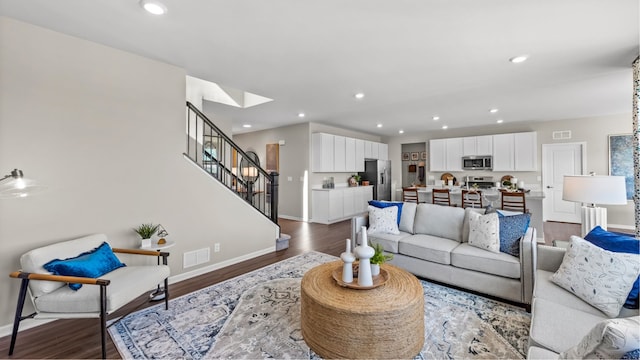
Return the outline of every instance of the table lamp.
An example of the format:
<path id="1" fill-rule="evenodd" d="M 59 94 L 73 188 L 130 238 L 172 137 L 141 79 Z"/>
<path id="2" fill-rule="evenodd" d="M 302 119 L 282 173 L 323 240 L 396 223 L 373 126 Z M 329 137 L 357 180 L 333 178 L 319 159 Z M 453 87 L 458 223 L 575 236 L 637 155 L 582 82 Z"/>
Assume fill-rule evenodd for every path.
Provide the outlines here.
<path id="1" fill-rule="evenodd" d="M 606 230 L 607 228 L 607 209 L 603 207 L 597 207 L 596 204 L 603 205 L 623 205 L 627 203 L 625 177 L 623 176 L 597 176 L 593 173 L 590 175 L 580 175 L 564 176 L 563 185 L 563 200 L 574 202 L 583 203 L 581 216 L 582 228 L 581 227 L 583 237 L 596 226 L 600 226 Z"/>

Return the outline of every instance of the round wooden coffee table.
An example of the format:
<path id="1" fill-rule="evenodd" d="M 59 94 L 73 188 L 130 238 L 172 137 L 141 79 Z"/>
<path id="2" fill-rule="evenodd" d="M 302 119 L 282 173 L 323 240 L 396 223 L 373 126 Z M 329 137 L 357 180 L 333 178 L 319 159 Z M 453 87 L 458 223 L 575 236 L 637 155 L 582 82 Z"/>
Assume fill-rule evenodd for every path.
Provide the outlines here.
<path id="1" fill-rule="evenodd" d="M 382 266 L 389 274 L 389 280 L 382 286 L 368 290 L 360 290 L 342 287 L 332 278 L 332 272 L 343 264 L 340 260 L 318 266 L 308 271 L 304 276 L 301 283 L 301 327 L 304 340 L 311 349 L 324 358 L 412 358 L 421 351 L 424 341 L 424 303 L 423 288 L 416 277 L 404 270 L 388 264 Z"/>

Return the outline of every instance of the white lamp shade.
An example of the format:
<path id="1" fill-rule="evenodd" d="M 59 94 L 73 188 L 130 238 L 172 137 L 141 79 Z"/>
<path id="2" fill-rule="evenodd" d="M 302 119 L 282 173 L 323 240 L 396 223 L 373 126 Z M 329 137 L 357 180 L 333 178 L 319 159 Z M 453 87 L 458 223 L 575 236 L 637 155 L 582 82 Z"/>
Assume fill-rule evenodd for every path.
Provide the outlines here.
<path id="1" fill-rule="evenodd" d="M 578 175 L 572 176 L 564 176 L 563 185 L 563 200 L 568 201 L 593 204 L 610 205 L 622 205 L 627 204 L 625 176 L 600 176 Z"/>

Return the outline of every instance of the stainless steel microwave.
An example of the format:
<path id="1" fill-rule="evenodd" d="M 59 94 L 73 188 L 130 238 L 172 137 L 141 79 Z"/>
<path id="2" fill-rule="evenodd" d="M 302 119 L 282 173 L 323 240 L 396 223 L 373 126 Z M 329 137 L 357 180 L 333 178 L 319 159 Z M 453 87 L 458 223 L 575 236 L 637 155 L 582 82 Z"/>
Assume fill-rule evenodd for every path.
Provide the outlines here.
<path id="1" fill-rule="evenodd" d="M 492 170 L 492 156 L 466 156 L 462 158 L 462 166 L 463 170 Z"/>

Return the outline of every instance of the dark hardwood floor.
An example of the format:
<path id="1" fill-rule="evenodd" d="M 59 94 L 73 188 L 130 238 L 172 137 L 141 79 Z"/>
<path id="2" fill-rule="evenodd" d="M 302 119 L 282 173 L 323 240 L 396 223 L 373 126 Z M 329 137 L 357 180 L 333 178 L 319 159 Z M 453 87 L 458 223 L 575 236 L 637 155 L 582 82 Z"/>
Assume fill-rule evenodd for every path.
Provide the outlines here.
<path id="1" fill-rule="evenodd" d="M 350 237 L 350 220 L 330 225 L 313 224 L 283 219 L 279 219 L 282 232 L 291 235 L 290 245 L 288 249 L 268 254 L 170 285 L 171 297 L 177 297 L 199 289 L 231 278 L 276 262 L 310 251 L 316 251 L 338 256 L 344 249 L 344 239 Z M 15 350 L 13 356 L 7 356 L 11 336 L 0 338 L 0 358 L 24 359 L 49 358 L 99 358 L 101 353 L 99 325 L 97 319 L 80 319 L 76 320 L 60 320 L 20 332 L 18 336 Z M 575 224 L 556 223 L 548 229 L 544 228 L 545 238 L 554 239 L 566 238 L 565 233 L 574 231 Z M 111 318 L 116 317 L 133 309 L 149 306 L 145 294 Z M 110 338 L 107 336 L 107 358 L 121 358 Z"/>

